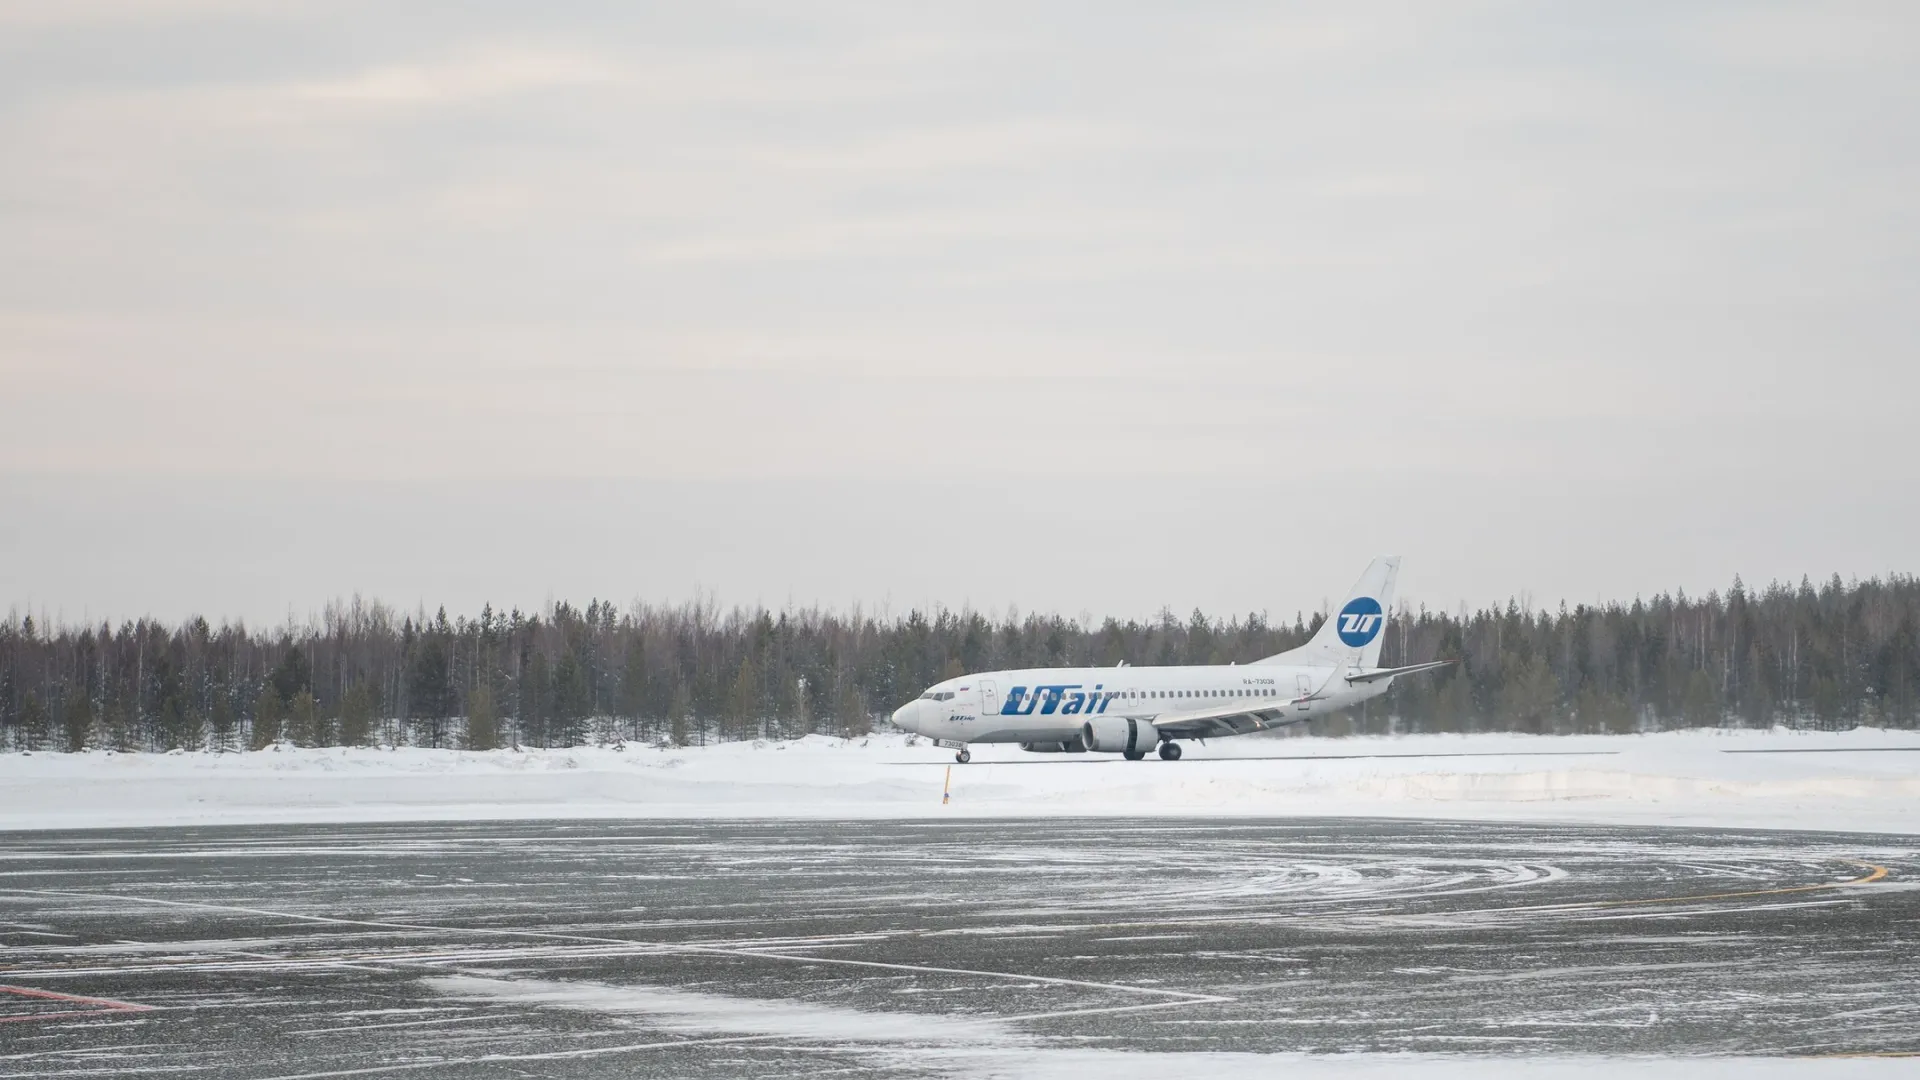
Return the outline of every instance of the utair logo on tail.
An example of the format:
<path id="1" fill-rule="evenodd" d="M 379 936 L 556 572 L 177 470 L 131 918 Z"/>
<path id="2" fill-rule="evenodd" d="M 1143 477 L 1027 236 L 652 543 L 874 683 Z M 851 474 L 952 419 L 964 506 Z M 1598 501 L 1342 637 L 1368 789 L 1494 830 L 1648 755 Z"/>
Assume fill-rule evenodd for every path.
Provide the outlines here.
<path id="1" fill-rule="evenodd" d="M 1353 599 L 1342 609 L 1338 616 L 1337 631 L 1339 640 L 1348 647 L 1362 648 L 1376 637 L 1384 621 L 1382 608 L 1379 602 L 1371 597 L 1361 596 Z"/>

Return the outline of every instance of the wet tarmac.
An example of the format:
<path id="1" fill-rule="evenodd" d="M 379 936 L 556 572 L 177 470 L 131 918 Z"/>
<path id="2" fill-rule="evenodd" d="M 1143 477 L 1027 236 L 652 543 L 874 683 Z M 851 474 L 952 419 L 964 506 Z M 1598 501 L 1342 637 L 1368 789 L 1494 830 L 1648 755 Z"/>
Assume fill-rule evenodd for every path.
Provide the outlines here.
<path id="1" fill-rule="evenodd" d="M 974 1076 L 1062 1051 L 1313 1053 L 1821 1055 L 1920 1051 L 1920 838 L 1715 830 L 1341 820 L 1149 820 L 1010 820 L 897 823 L 651 821 L 251 827 L 0 834 L 0 1077 L 175 1076 L 238 1080 L 296 1077 Z"/>

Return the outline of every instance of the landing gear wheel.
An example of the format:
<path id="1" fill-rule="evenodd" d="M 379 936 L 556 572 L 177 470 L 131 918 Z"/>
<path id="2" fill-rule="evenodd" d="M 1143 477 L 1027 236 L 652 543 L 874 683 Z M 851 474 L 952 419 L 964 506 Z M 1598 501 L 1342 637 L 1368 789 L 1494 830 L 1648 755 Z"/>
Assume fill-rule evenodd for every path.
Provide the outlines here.
<path id="1" fill-rule="evenodd" d="M 1133 761 L 1142 760 L 1145 755 L 1145 751 L 1123 751 L 1123 756 L 1126 760 Z"/>
<path id="2" fill-rule="evenodd" d="M 956 762 L 963 764 L 970 762 L 971 758 L 970 750 L 964 749 L 960 749 L 955 755 Z"/>
<path id="3" fill-rule="evenodd" d="M 1164 760 L 1175 761 L 1180 759 L 1182 752 L 1180 747 L 1177 743 L 1169 741 L 1161 744 L 1158 751 L 1160 757 Z"/>

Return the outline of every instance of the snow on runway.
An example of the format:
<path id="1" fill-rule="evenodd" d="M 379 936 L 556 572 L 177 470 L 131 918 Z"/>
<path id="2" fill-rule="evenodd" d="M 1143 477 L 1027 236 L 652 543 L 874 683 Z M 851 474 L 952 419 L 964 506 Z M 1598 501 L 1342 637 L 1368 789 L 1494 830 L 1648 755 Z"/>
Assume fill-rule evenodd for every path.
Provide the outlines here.
<path id="1" fill-rule="evenodd" d="M 954 1076 L 1402 1075 L 1408 1068 L 1601 1077 L 1626 1054 L 1651 1075 L 1887 1075 L 1912 1061 L 1833 1056 L 1920 1053 L 1919 841 L 1869 834 L 1359 820 L 1006 819 L 961 821 L 590 821 L 268 826 L 0 834 L 0 1077 L 186 1075 L 221 1080 L 338 1076 Z"/>
<path id="2" fill-rule="evenodd" d="M 667 749 L 640 746 L 470 753 L 421 749 L 282 749 L 244 754 L 0 754 L 0 830 L 204 823 L 671 817 L 951 818 L 956 816 L 1343 815 L 1514 821 L 1535 820 L 1820 829 L 1920 833 L 1920 732 L 1868 730 L 1824 733 L 1697 730 L 1645 736 L 1535 737 L 1497 734 L 1384 738 L 1244 738 L 1190 745 L 1182 762 L 1126 762 L 1106 755 L 1030 755 L 1010 746 L 977 746 L 973 764 L 951 769 L 952 802 L 942 803 L 952 753 L 894 735 L 852 741 L 824 738 Z"/>

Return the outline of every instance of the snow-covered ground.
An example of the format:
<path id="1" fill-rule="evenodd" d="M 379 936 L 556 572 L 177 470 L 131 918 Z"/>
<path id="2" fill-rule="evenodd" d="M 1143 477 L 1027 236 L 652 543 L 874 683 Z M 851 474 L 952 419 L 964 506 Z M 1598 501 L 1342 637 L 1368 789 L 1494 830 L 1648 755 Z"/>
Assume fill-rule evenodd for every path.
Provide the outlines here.
<path id="1" fill-rule="evenodd" d="M 1134 815 L 1360 815 L 1456 819 L 1714 824 L 1920 834 L 1920 733 L 1862 729 L 1849 732 L 1670 732 L 1648 736 L 1403 736 L 1399 738 L 1238 738 L 1189 748 L 1186 761 L 1123 761 L 1102 755 L 1041 755 L 1006 746 L 975 747 L 972 764 L 950 768 L 950 802 L 941 799 L 953 753 L 894 734 L 850 741 L 825 738 L 684 748 L 586 748 L 464 753 L 442 749 L 269 749 L 252 753 L 10 753 L 0 756 L 0 829 L 285 821 L 403 821 L 553 817 L 902 817 Z"/>
<path id="2" fill-rule="evenodd" d="M 951 801 L 942 801 L 952 753 L 896 735 L 663 749 L 639 746 L 469 753 L 418 749 L 278 749 L 244 754 L 0 754 L 0 829 L 252 822 L 675 816 L 900 818 L 949 816 L 1338 815 L 1753 826 L 1920 834 L 1920 732 L 1861 730 L 1837 733 L 1690 731 L 1641 736 L 1541 737 L 1494 735 L 1355 738 L 1242 738 L 1190 746 L 1185 760 L 1129 762 L 1099 755 L 1038 755 L 998 746 L 977 747 L 971 764 L 951 768 Z"/>

